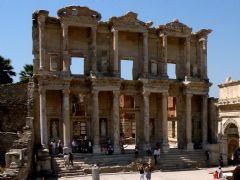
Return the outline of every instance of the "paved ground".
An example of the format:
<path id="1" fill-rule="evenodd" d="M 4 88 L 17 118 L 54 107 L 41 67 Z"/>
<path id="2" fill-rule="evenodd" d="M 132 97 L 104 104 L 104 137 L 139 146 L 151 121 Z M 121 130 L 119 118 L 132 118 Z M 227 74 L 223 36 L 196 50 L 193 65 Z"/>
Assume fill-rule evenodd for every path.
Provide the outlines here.
<path id="1" fill-rule="evenodd" d="M 154 172 L 153 171 L 151 180 L 213 180 L 213 174 L 212 176 L 213 171 L 217 168 L 209 168 L 205 169 L 189 171 L 183 171 L 163 172 L 159 172 L 161 171 Z M 135 173 L 120 173 L 116 174 L 101 174 L 100 176 L 100 180 L 138 180 L 139 178 L 139 174 Z M 64 178 L 60 178 L 60 180 L 92 180 L 92 176 L 79 176 L 81 177 Z M 230 171 L 234 169 L 234 167 L 226 167 L 222 169 L 225 172 Z M 230 174 L 228 173 L 223 173 L 226 174 Z"/>

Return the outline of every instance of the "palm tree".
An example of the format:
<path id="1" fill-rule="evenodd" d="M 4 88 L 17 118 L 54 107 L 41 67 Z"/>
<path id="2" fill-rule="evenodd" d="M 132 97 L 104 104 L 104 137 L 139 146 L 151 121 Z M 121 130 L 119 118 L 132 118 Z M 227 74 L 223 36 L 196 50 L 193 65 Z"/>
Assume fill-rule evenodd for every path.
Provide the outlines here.
<path id="1" fill-rule="evenodd" d="M 13 70 L 13 68 L 11 64 L 11 60 L 9 59 L 4 59 L 1 55 L 0 58 L 0 84 L 5 84 L 12 83 L 13 81 L 12 76 L 16 76 L 16 74 Z"/>
<path id="2" fill-rule="evenodd" d="M 20 77 L 20 82 L 30 82 L 28 81 L 32 78 L 33 74 L 33 65 L 29 64 L 27 64 L 23 66 L 24 70 L 23 70 L 19 73 Z"/>

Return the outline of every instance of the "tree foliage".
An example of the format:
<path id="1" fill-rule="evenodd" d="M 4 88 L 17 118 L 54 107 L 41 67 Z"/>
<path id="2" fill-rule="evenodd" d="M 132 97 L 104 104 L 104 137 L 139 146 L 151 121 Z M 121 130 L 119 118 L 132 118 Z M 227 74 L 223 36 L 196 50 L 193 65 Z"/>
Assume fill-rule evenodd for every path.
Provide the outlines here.
<path id="1" fill-rule="evenodd" d="M 0 58 L 0 84 L 5 84 L 12 83 L 13 81 L 12 76 L 16 76 L 16 74 L 13 70 L 13 68 L 11 64 L 11 60 L 9 59 L 4 59 L 1 55 Z"/>
<path id="2" fill-rule="evenodd" d="M 20 82 L 30 82 L 28 81 L 32 78 L 33 74 L 33 65 L 29 64 L 27 64 L 23 66 L 24 70 L 23 70 L 19 73 L 20 77 Z"/>

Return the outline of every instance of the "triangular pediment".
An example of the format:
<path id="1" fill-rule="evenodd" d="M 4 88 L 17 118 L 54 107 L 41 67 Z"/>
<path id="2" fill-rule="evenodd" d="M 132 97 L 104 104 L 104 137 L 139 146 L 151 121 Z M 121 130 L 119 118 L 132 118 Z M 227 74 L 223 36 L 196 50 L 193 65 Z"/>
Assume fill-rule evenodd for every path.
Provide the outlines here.
<path id="1" fill-rule="evenodd" d="M 88 19 L 92 19 L 99 20 L 101 19 L 101 14 L 96 11 L 92 10 L 87 7 L 77 6 L 69 6 L 58 10 L 58 13 L 57 13 L 60 18 L 65 17 L 69 17 L 67 18 L 74 17 L 72 18 L 76 17 L 75 18 L 81 17 L 85 18 L 84 17 Z"/>
<path id="2" fill-rule="evenodd" d="M 138 14 L 133 12 L 130 12 L 126 13 L 126 14 L 122 16 L 116 17 L 115 16 L 110 18 L 109 21 L 110 25 L 114 27 L 123 27 L 121 28 L 126 27 L 126 28 L 128 27 L 140 29 L 145 29 L 145 30 L 153 24 L 151 23 L 146 23 L 142 21 L 141 21 L 137 18 Z"/>
<path id="3" fill-rule="evenodd" d="M 190 33 L 192 32 L 192 28 L 191 28 L 186 25 L 182 23 L 177 19 L 173 21 L 168 23 L 165 25 L 159 25 L 158 29 L 159 28 L 161 30 L 166 30 L 172 32 L 186 33 Z"/>

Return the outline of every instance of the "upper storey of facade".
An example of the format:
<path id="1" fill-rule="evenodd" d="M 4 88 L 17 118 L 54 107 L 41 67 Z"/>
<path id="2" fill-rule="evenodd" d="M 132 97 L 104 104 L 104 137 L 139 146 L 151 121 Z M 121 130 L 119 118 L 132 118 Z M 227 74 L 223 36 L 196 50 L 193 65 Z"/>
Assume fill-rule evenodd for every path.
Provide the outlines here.
<path id="1" fill-rule="evenodd" d="M 228 77 L 225 83 L 219 85 L 219 96 L 218 105 L 220 106 L 227 105 L 240 104 L 240 81 L 234 81 L 230 78 L 232 77 Z"/>
<path id="2" fill-rule="evenodd" d="M 191 28 L 183 24 L 176 20 L 165 25 L 160 25 L 156 27 L 151 27 L 153 22 L 144 22 L 138 19 L 136 13 L 131 12 L 119 17 L 112 17 L 106 22 L 101 22 L 101 14 L 86 7 L 74 6 L 70 6 L 58 10 L 57 17 L 50 17 L 48 11 L 42 10 L 33 13 L 33 39 L 34 75 L 45 75 L 58 77 L 75 78 L 93 76 L 95 77 L 122 78 L 122 61 L 126 60 L 132 62 L 132 70 L 130 69 L 132 76 L 132 80 L 136 80 L 140 78 L 157 79 L 169 79 L 168 66 L 172 64 L 175 68 L 175 79 L 180 80 L 186 79 L 200 81 L 208 80 L 207 69 L 207 42 L 208 34 L 212 31 L 209 29 L 203 29 L 195 33 L 193 33 Z M 76 67 L 75 61 L 82 61 L 82 70 L 78 73 L 73 72 Z"/>

